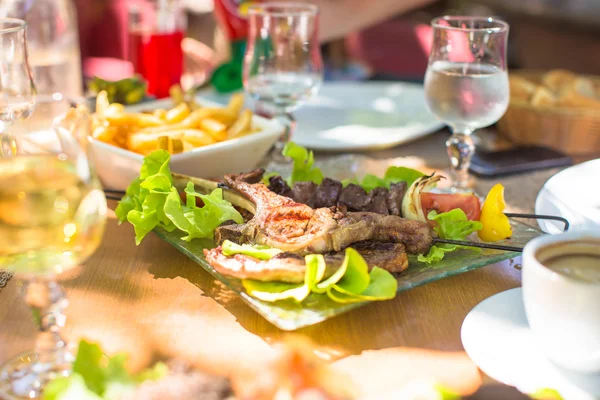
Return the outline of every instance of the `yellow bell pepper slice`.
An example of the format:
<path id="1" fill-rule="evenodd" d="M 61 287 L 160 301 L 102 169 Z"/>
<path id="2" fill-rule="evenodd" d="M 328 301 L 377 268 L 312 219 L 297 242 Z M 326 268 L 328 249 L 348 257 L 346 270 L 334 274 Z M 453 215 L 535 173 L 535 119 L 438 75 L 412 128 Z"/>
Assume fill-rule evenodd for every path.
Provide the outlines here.
<path id="1" fill-rule="evenodd" d="M 504 198 L 504 187 L 498 183 L 490 190 L 485 200 L 481 211 L 480 220 L 479 220 L 483 227 L 478 231 L 478 235 L 481 240 L 488 242 L 493 242 L 506 239 L 512 236 L 512 229 L 508 217 L 503 213 L 506 206 Z"/>

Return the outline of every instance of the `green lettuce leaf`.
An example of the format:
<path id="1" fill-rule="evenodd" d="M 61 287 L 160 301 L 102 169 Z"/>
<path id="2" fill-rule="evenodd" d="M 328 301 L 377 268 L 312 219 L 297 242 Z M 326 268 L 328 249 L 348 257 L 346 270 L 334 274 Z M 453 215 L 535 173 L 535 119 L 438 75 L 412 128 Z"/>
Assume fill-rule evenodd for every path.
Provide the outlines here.
<path id="1" fill-rule="evenodd" d="M 441 239 L 463 240 L 472 233 L 482 228 L 482 224 L 478 221 L 469 221 L 463 209 L 457 208 L 447 212 L 439 214 L 434 210 L 430 211 L 428 214 L 428 219 L 438 222 L 437 223 L 434 230 Z"/>
<path id="2" fill-rule="evenodd" d="M 238 223 L 243 223 L 243 219 L 240 213 L 227 201 L 223 199 L 222 189 L 218 188 L 214 190 L 210 195 L 205 195 L 195 192 L 193 182 L 188 182 L 185 191 L 187 204 L 183 206 L 178 191 L 173 187 L 167 197 L 164 206 L 164 212 L 167 218 L 180 230 L 188 234 L 181 239 L 188 241 L 198 238 L 205 238 L 212 239 L 216 228 L 224 222 L 232 220 Z M 200 198 L 204 204 L 202 207 L 198 207 L 195 198 Z"/>
<path id="3" fill-rule="evenodd" d="M 376 301 L 392 299 L 395 297 L 397 290 L 397 280 L 388 272 L 378 267 L 374 267 L 369 274 L 369 283 L 366 289 L 359 293 L 354 293 L 341 289 L 337 284 L 327 290 L 328 297 L 337 302 L 342 303 L 348 303 L 370 301 Z"/>
<path id="4" fill-rule="evenodd" d="M 309 181 L 319 185 L 323 179 L 323 174 L 318 168 L 314 166 L 314 156 L 313 152 L 292 142 L 288 142 L 285 147 L 282 153 L 284 156 L 289 157 L 293 160 L 293 167 L 291 175 L 287 180 L 288 185 L 292 187 L 295 182 Z M 368 174 L 363 177 L 362 182 L 355 178 L 341 180 L 342 186 L 345 187 L 350 184 L 356 184 L 362 187 L 367 193 L 378 187 L 390 188 L 391 184 L 403 181 L 407 183 L 408 188 L 415 180 L 424 175 L 422 172 L 409 168 L 392 166 L 387 169 L 383 179 L 372 174 Z M 268 178 L 278 174 L 271 172 L 263 176 L 263 182 L 268 185 Z"/>
<path id="5" fill-rule="evenodd" d="M 253 245 L 245 244 L 239 245 L 228 240 L 226 240 L 221 244 L 222 252 L 225 256 L 229 256 L 237 254 L 241 254 L 246 255 L 262 260 L 269 260 L 274 256 L 278 254 L 283 252 L 282 250 L 261 245 Z"/>
<path id="6" fill-rule="evenodd" d="M 173 185 L 173 179 L 169 168 L 170 154 L 164 150 L 157 150 L 144 158 L 140 172 L 140 176 L 133 181 L 126 190 L 126 194 L 120 202 L 115 211 L 120 223 L 127 221 L 133 225 L 136 235 L 136 245 L 140 243 L 147 234 L 157 227 L 162 228 L 170 232 L 178 229 L 188 234 L 182 238 L 187 241 L 197 238 L 212 238 L 215 229 L 225 221 L 232 220 L 238 223 L 242 223 L 243 219 L 240 213 L 227 201 L 223 199 L 222 189 L 215 189 L 210 195 L 203 195 L 196 192 L 192 183 L 188 182 L 185 192 L 188 204 L 183 205 L 178 191 Z M 200 198 L 205 204 L 201 207 L 197 207 L 195 198 Z"/>
<path id="7" fill-rule="evenodd" d="M 344 264 L 348 264 L 344 275 L 333 287 L 337 290 L 343 293 L 354 294 L 361 294 L 369 285 L 369 278 L 368 265 L 362 256 L 354 248 L 347 248 L 345 254 Z"/>
<path id="8" fill-rule="evenodd" d="M 266 282 L 251 280 L 242 280 L 243 285 L 249 295 L 264 301 L 273 302 L 281 300 L 292 299 L 301 303 L 310 293 L 325 294 L 335 302 L 345 303 L 384 300 L 394 298 L 397 290 L 397 281 L 390 273 L 378 267 L 374 267 L 369 274 L 367 262 L 355 249 L 347 248 L 345 258 L 341 266 L 328 278 L 323 280 L 326 270 L 326 265 L 323 255 L 319 254 L 307 255 L 305 259 L 306 268 L 304 284 L 292 284 L 280 282 Z"/>
<path id="9" fill-rule="evenodd" d="M 410 187 L 416 180 L 424 175 L 424 173 L 414 169 L 403 167 L 390 166 L 387 170 L 383 179 L 388 189 L 392 183 L 397 183 L 403 181 L 407 182 L 407 187 Z"/>
<path id="10" fill-rule="evenodd" d="M 482 224 L 477 221 L 470 221 L 462 209 L 457 208 L 447 212 L 438 214 L 434 209 L 428 213 L 428 219 L 437 222 L 434 230 L 440 238 L 455 240 L 464 240 L 474 232 L 482 228 Z M 432 246 L 427 254 L 419 254 L 416 259 L 420 262 L 424 262 L 430 264 L 436 263 L 440 261 L 444 258 L 446 253 L 454 251 L 460 248 L 465 248 L 467 247 L 448 244 L 438 244 Z M 481 251 L 478 249 L 468 248 L 474 251 Z"/>
<path id="11" fill-rule="evenodd" d="M 43 396 L 43 400 L 103 400 L 103 398 L 89 389 L 86 385 L 85 381 L 81 375 L 77 373 L 73 373 L 68 377 L 63 377 L 57 378 L 49 382 L 44 389 Z"/>
<path id="12" fill-rule="evenodd" d="M 112 357 L 108 357 L 104 355 L 99 345 L 82 340 L 79 345 L 76 357 L 73 364 L 72 373 L 69 377 L 61 377 L 53 380 L 46 385 L 43 395 L 43 400 L 106 400 L 126 398 L 128 393 L 134 392 L 137 384 L 150 379 L 154 380 L 159 379 L 167 375 L 168 369 L 165 364 L 160 363 L 135 375 L 130 374 L 125 367 L 127 356 L 123 354 L 118 354 Z"/>
<path id="13" fill-rule="evenodd" d="M 272 302 L 288 299 L 294 300 L 301 303 L 310 294 L 311 290 L 324 276 L 326 266 L 322 255 L 306 255 L 305 260 L 306 266 L 304 284 L 291 284 L 280 282 L 265 282 L 253 280 L 243 280 L 242 283 L 248 294 L 263 301 Z"/>
<path id="14" fill-rule="evenodd" d="M 372 174 L 368 174 L 363 177 L 362 182 L 355 178 L 342 180 L 342 186 L 345 187 L 352 183 L 360 186 L 368 193 L 379 186 L 390 190 L 391 184 L 405 181 L 408 187 L 413 184 L 415 180 L 424 175 L 422 172 L 410 168 L 391 166 L 387 170 L 383 179 Z"/>
<path id="15" fill-rule="evenodd" d="M 288 142 L 282 152 L 283 156 L 292 158 L 293 164 L 293 169 L 291 175 L 287 181 L 288 185 L 292 187 L 295 182 L 313 182 L 316 184 L 320 184 L 323 179 L 323 174 L 320 169 L 314 166 L 314 155 L 312 151 L 308 151 L 307 149 L 292 142 Z"/>

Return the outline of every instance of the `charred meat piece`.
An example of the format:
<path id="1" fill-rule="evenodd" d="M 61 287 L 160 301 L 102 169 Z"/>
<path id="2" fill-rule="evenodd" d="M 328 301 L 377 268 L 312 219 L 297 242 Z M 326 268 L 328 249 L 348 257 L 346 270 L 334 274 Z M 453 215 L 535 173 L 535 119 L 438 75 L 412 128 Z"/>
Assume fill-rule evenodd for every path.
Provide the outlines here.
<path id="1" fill-rule="evenodd" d="M 350 184 L 341 190 L 341 192 L 338 201 L 338 203 L 345 205 L 349 211 L 366 211 L 365 207 L 366 208 L 371 201 L 371 197 L 365 191 L 361 186 L 354 184 Z"/>
<path id="2" fill-rule="evenodd" d="M 410 221 L 397 216 L 383 215 L 369 212 L 345 213 L 327 208 L 314 209 L 272 192 L 263 183 L 251 184 L 238 180 L 236 175 L 226 175 L 225 179 L 228 186 L 244 195 L 256 205 L 256 213 L 249 222 L 240 226 L 221 226 L 214 232 L 218 245 L 227 238 L 237 243 L 250 243 L 266 245 L 297 254 L 324 253 L 341 250 L 353 243 L 368 240 L 406 244 L 408 253 L 427 253 L 432 242 L 431 228 L 425 223 L 417 221 Z"/>
<path id="3" fill-rule="evenodd" d="M 239 254 L 228 257 L 222 254 L 221 246 L 210 250 L 205 249 L 204 253 L 207 260 L 214 269 L 223 274 L 241 279 L 250 279 L 264 281 L 278 281 L 292 283 L 303 283 L 305 276 L 305 262 L 304 257 L 289 253 L 281 253 L 268 260 L 260 260 L 253 257 Z M 396 243 L 358 242 L 350 246 L 355 249 L 363 256 L 370 268 L 377 266 L 393 273 L 399 273 L 408 268 L 408 260 L 402 244 Z M 327 266 L 324 279 L 333 274 L 341 265 L 345 257 L 345 251 L 325 254 L 324 258 Z"/>
<path id="4" fill-rule="evenodd" d="M 391 184 L 387 195 L 388 197 L 388 208 L 389 214 L 394 215 L 401 216 L 402 202 L 407 190 L 407 183 L 403 181 L 401 182 Z"/>
<path id="5" fill-rule="evenodd" d="M 317 186 L 314 182 L 297 182 L 292 189 L 292 199 L 297 202 L 307 205 L 312 208 L 316 207 L 315 206 L 315 198 Z"/>
<path id="6" fill-rule="evenodd" d="M 293 196 L 292 190 L 284 179 L 280 176 L 274 176 L 269 178 L 269 189 L 275 193 L 279 195 L 287 197 L 292 198 Z"/>
<path id="7" fill-rule="evenodd" d="M 340 225 L 355 226 L 362 224 L 370 230 L 369 235 L 369 240 L 373 241 L 382 242 L 403 243 L 406 248 L 406 252 L 410 254 L 426 254 L 429 250 L 433 240 L 432 231 L 428 224 L 420 221 L 409 220 L 391 215 L 383 215 L 367 212 L 350 212 L 340 221 Z"/>
<path id="8" fill-rule="evenodd" d="M 316 208 L 326 207 L 330 207 L 334 206 L 338 204 L 338 200 L 342 190 L 342 183 L 338 181 L 328 178 L 324 178 L 320 185 L 316 188 L 315 203 Z M 293 199 L 295 200 L 301 202 L 297 199 Z"/>
<path id="9" fill-rule="evenodd" d="M 377 187 L 369 193 L 371 200 L 367 207 L 366 211 L 374 212 L 374 213 L 386 215 L 388 214 L 388 189 L 381 187 Z"/>

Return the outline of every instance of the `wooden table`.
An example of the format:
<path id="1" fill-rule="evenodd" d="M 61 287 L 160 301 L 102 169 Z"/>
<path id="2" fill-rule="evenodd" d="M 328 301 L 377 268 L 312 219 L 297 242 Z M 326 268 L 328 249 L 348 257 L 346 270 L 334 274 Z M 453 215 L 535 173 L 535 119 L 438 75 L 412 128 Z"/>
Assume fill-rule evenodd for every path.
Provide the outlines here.
<path id="1" fill-rule="evenodd" d="M 244 353 L 244 359 L 260 358 L 270 342 L 280 339 L 287 334 L 271 325 L 215 280 L 199 266 L 151 233 L 137 248 L 132 229 L 128 224 L 119 225 L 111 213 L 102 245 L 75 277 L 65 277 L 63 283 L 70 301 L 65 335 L 72 341 L 81 336 L 100 341 L 108 352 L 127 351 L 131 353 L 131 364 L 133 368 L 147 364 L 156 358 L 175 356 L 201 363 L 212 363 L 211 368 L 225 370 L 233 359 Z M 461 325 L 467 313 L 482 300 L 497 293 L 520 285 L 520 259 L 516 258 L 426 285 L 399 294 L 394 300 L 371 304 L 298 332 L 311 338 L 325 357 L 338 358 L 368 350 L 404 346 L 452 352 L 463 351 L 460 338 Z M 31 315 L 18 293 L 18 281 L 13 278 L 0 293 L 0 362 L 33 347 L 35 330 Z M 522 398 L 513 392 L 509 395 L 491 379 L 484 378 L 485 398 Z M 439 133 L 419 144 L 410 145 L 408 149 L 386 151 L 383 155 L 401 155 L 412 147 L 431 148 L 431 143 L 438 145 L 446 135 Z M 440 162 L 446 162 L 440 157 L 439 148 L 435 158 Z M 114 209 L 116 203 L 111 201 L 109 206 Z"/>

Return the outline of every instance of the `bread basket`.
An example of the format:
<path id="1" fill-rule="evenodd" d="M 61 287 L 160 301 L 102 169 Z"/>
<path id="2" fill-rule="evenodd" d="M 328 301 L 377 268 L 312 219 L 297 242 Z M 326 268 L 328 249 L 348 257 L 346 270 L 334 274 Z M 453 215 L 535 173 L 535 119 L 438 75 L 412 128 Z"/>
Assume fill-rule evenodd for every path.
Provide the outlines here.
<path id="1" fill-rule="evenodd" d="M 536 102 L 523 96 L 523 92 L 515 93 L 514 77 L 523 78 L 537 86 L 537 89 L 546 90 L 544 78 L 550 72 L 542 71 L 519 71 L 510 73 L 511 81 L 511 100 L 506 113 L 497 124 L 499 133 L 515 144 L 522 145 L 540 145 L 552 148 L 571 155 L 578 155 L 591 154 L 600 152 L 600 77 L 582 76 L 591 87 L 595 90 L 596 98 L 582 98 L 578 92 L 573 95 L 578 97 L 570 105 L 568 101 L 559 101 L 555 104 L 546 104 L 542 101 Z M 560 94 L 548 92 L 552 95 L 562 98 Z"/>

